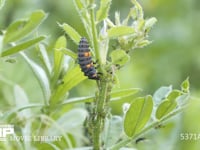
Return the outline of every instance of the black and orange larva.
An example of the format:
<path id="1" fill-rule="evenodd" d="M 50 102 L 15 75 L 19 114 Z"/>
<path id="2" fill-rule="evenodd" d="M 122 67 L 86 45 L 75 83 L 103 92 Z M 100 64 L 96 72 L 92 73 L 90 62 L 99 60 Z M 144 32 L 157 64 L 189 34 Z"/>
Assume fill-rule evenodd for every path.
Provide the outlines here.
<path id="1" fill-rule="evenodd" d="M 86 38 L 84 37 L 82 37 L 79 43 L 78 50 L 78 62 L 81 68 L 82 72 L 84 72 L 84 75 L 88 77 L 89 79 L 98 80 L 99 80 L 99 77 L 95 68 L 93 64 L 94 64 L 91 57 L 91 53 L 90 51 L 88 42 Z"/>

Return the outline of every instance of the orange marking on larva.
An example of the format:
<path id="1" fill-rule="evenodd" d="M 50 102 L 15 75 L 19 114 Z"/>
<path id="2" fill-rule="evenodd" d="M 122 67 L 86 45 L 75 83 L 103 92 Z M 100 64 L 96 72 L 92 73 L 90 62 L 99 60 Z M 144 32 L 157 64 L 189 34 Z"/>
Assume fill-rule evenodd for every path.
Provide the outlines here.
<path id="1" fill-rule="evenodd" d="M 97 77 L 97 74 L 95 74 L 91 77 Z"/>
<path id="2" fill-rule="evenodd" d="M 91 63 L 89 64 L 87 64 L 86 67 L 89 68 L 93 66 L 93 64 Z"/>
<path id="3" fill-rule="evenodd" d="M 85 51 L 84 56 L 87 57 L 91 56 L 91 53 L 90 52 L 86 52 Z"/>

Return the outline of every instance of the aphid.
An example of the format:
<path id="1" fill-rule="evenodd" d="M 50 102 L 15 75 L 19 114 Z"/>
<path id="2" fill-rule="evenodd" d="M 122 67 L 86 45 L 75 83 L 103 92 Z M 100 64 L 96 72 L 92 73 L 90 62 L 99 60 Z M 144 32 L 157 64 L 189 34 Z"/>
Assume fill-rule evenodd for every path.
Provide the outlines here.
<path id="1" fill-rule="evenodd" d="M 82 37 L 79 43 L 78 52 L 78 62 L 81 68 L 82 72 L 84 72 L 84 75 L 88 77 L 90 79 L 99 80 L 99 77 L 96 70 L 94 66 L 94 64 L 92 60 L 91 53 L 90 51 L 88 42 L 86 38 L 84 37 Z"/>
<path id="2" fill-rule="evenodd" d="M 137 144 L 142 141 L 146 140 L 146 138 L 145 137 L 141 137 L 141 138 L 136 139 L 135 143 Z"/>

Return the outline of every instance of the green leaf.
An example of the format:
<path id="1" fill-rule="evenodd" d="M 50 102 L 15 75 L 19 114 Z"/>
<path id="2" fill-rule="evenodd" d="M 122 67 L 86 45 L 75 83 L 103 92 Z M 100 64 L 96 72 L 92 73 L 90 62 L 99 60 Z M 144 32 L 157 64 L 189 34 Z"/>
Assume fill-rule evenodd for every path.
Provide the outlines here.
<path id="1" fill-rule="evenodd" d="M 30 66 L 30 67 L 38 80 L 42 89 L 44 96 L 45 101 L 45 105 L 48 105 L 49 102 L 48 101 L 50 97 L 51 93 L 50 89 L 50 85 L 49 80 L 46 73 L 45 73 L 44 69 L 28 57 L 25 53 L 22 52 L 20 53 L 26 61 Z"/>
<path id="2" fill-rule="evenodd" d="M 25 92 L 19 85 L 15 85 L 14 88 L 14 95 L 16 106 L 17 107 L 19 108 L 25 106 L 29 104 L 29 101 L 27 96 Z M 20 115 L 26 117 L 24 116 L 29 117 L 30 117 L 31 113 L 31 111 L 29 110 L 25 110 L 22 112 L 20 112 Z"/>
<path id="3" fill-rule="evenodd" d="M 157 119 L 161 119 L 163 117 L 168 114 L 175 109 L 177 105 L 176 101 L 174 101 L 166 99 L 166 100 L 163 101 L 159 106 L 156 111 L 156 117 Z"/>
<path id="4" fill-rule="evenodd" d="M 131 35 L 129 34 L 134 34 L 135 32 L 134 28 L 126 26 L 116 26 L 118 27 L 113 27 L 107 31 L 108 33 L 109 38 L 116 38 L 122 36 Z"/>
<path id="5" fill-rule="evenodd" d="M 120 137 L 119 135 L 122 133 L 123 129 L 123 121 L 121 117 L 119 116 L 112 116 L 112 118 L 108 120 L 108 118 L 105 123 L 105 129 L 104 127 L 105 131 L 102 133 L 104 133 L 103 135 L 103 139 L 105 139 L 105 148 L 107 148 L 113 145 L 118 141 Z"/>
<path id="6" fill-rule="evenodd" d="M 181 107 L 187 104 L 188 101 L 190 97 L 190 94 L 188 93 L 186 94 L 184 94 L 178 97 L 177 98 L 176 100 L 179 107 Z"/>
<path id="7" fill-rule="evenodd" d="M 158 107 L 156 111 L 156 117 L 157 119 L 161 119 L 161 118 L 169 113 L 176 108 L 177 104 L 176 100 L 182 93 L 182 92 L 178 90 L 174 90 L 170 92 L 166 98 Z"/>
<path id="8" fill-rule="evenodd" d="M 15 58 L 9 57 L 5 59 L 5 62 L 14 63 L 18 62 L 17 61 Z"/>
<path id="9" fill-rule="evenodd" d="M 71 50 L 67 48 L 64 48 L 59 51 L 61 51 L 65 54 L 69 56 L 75 60 L 77 59 L 77 54 L 75 53 Z"/>
<path id="10" fill-rule="evenodd" d="M 3 45 L 3 36 L 0 35 L 0 58 L 1 56 Z"/>
<path id="11" fill-rule="evenodd" d="M 26 110 L 24 109 L 37 108 L 41 108 L 45 106 L 42 104 L 29 104 L 31 103 L 28 104 L 21 107 L 17 107 L 13 108 L 10 110 L 6 112 L 1 116 L 0 115 L 0 120 L 6 120 L 7 119 L 15 113 L 21 111 Z"/>
<path id="12" fill-rule="evenodd" d="M 143 40 L 141 41 L 140 41 L 136 43 L 136 47 L 141 48 L 142 48 L 150 44 L 152 42 L 148 40 Z"/>
<path id="13" fill-rule="evenodd" d="M 137 1 L 138 0 L 131 0 L 132 4 L 136 7 L 134 7 L 136 10 L 136 15 L 138 19 L 143 19 L 143 14 L 144 16 L 143 11 L 143 10 L 141 6 Z"/>
<path id="14" fill-rule="evenodd" d="M 116 50 L 112 51 L 111 55 L 110 53 L 111 59 L 113 64 L 117 64 L 121 66 L 122 66 L 128 62 L 130 58 L 130 57 L 125 51 L 121 50 Z"/>
<path id="15" fill-rule="evenodd" d="M 141 91 L 141 89 L 137 88 L 130 88 L 128 89 L 124 89 L 119 91 L 113 92 L 111 94 L 111 101 L 114 101 L 119 100 L 126 97 L 133 95 Z"/>
<path id="16" fill-rule="evenodd" d="M 111 0 L 101 0 L 100 7 L 98 11 L 97 12 L 97 20 L 96 18 L 97 22 L 99 22 L 103 20 L 107 17 L 108 17 L 108 14 L 111 3 Z"/>
<path id="17" fill-rule="evenodd" d="M 166 98 L 169 94 L 169 92 L 170 94 L 172 90 L 172 86 L 163 86 L 161 87 L 157 90 L 156 91 L 153 95 L 153 99 L 156 104 L 160 104 L 160 102 Z"/>
<path id="18" fill-rule="evenodd" d="M 115 12 L 115 24 L 118 26 L 122 25 L 121 24 L 120 13 L 119 12 Z"/>
<path id="19" fill-rule="evenodd" d="M 68 99 L 64 101 L 63 101 L 62 105 L 69 104 L 83 103 L 88 102 L 92 102 L 95 97 L 96 96 L 89 96 L 85 97 L 77 97 Z"/>
<path id="20" fill-rule="evenodd" d="M 189 86 L 190 88 L 189 78 L 188 78 L 182 82 L 181 86 L 181 90 L 185 93 L 189 93 Z"/>
<path id="21" fill-rule="evenodd" d="M 4 5 L 6 0 L 0 0 L 0 9 L 2 9 Z"/>
<path id="22" fill-rule="evenodd" d="M 64 78 L 64 83 L 59 85 L 59 86 L 56 90 L 51 99 L 51 103 L 53 104 L 57 103 L 62 99 L 60 98 L 64 98 L 66 93 L 72 88 L 81 82 L 86 79 L 86 78 L 81 71 L 80 67 L 78 66 L 80 65 L 76 65 L 76 66 L 67 72 Z"/>
<path id="23" fill-rule="evenodd" d="M 175 101 L 177 97 L 181 95 L 182 93 L 182 92 L 178 90 L 174 90 L 170 93 L 169 94 L 167 97 L 168 100 L 171 101 Z"/>
<path id="24" fill-rule="evenodd" d="M 40 115 L 41 121 L 41 122 L 45 122 L 47 124 L 51 127 L 52 127 L 51 129 L 49 127 L 48 130 L 45 130 L 44 136 L 45 134 L 46 136 L 49 132 L 48 131 L 50 129 L 50 133 L 52 136 L 52 133 L 58 132 L 56 133 L 59 133 L 54 135 L 55 136 L 59 134 L 63 140 L 65 140 L 66 145 L 65 146 L 67 145 L 71 150 L 72 146 L 72 142 L 69 136 L 68 135 L 67 133 L 66 135 L 66 129 L 62 128 L 60 123 L 59 125 L 57 122 L 58 120 L 56 121 L 49 116 L 47 115 L 42 115 L 41 117 Z M 63 123 L 67 122 L 68 122 L 68 121 L 64 121 L 61 123 L 65 122 Z M 71 114 L 70 117 L 72 116 Z M 69 119 L 70 122 L 71 120 Z M 74 123 L 73 121 L 72 123 Z"/>
<path id="25" fill-rule="evenodd" d="M 178 97 L 182 95 L 182 92 L 178 90 L 174 90 L 170 92 L 166 98 L 158 107 L 156 111 L 156 117 L 157 119 L 161 119 L 162 117 L 166 115 L 172 111 L 177 107 L 177 103 L 176 99 L 178 99 Z"/>
<path id="26" fill-rule="evenodd" d="M 47 135 L 52 136 L 56 136 L 61 135 L 63 134 L 62 130 L 66 133 L 71 133 L 72 135 L 77 134 L 73 131 L 80 129 L 81 128 L 84 121 L 88 114 L 86 110 L 84 109 L 73 109 L 68 112 L 67 112 L 63 115 L 57 120 L 56 121 L 56 126 L 54 123 L 47 131 Z"/>
<path id="27" fill-rule="evenodd" d="M 51 150 L 62 150 L 58 147 L 59 146 L 53 143 L 47 142 L 40 142 L 42 143 L 37 143 L 33 146 L 36 147 L 38 147 L 38 150 L 46 149 Z M 26 143 L 27 143 L 27 142 L 26 141 Z"/>
<path id="28" fill-rule="evenodd" d="M 52 65 L 50 61 L 49 54 L 48 56 L 47 50 L 45 46 L 46 45 L 40 44 L 39 43 L 39 47 L 40 53 L 42 57 L 41 57 L 44 64 L 47 69 L 49 74 L 53 73 L 52 72 Z"/>
<path id="29" fill-rule="evenodd" d="M 151 113 L 153 108 L 153 101 L 151 96 L 146 96 L 148 97 L 143 97 L 135 99 L 131 104 L 128 110 L 125 115 L 124 124 L 124 130 L 127 136 L 132 137 L 136 134 L 140 132 L 146 124 L 150 118 L 151 117 Z"/>
<path id="30" fill-rule="evenodd" d="M 13 42 L 19 40 L 24 37 L 30 33 L 39 26 L 41 22 L 45 19 L 46 15 L 42 10 L 38 10 L 38 11 L 33 12 L 29 18 L 30 19 L 24 20 L 20 20 L 13 23 L 9 26 L 5 34 L 4 41 L 4 43 Z"/>
<path id="31" fill-rule="evenodd" d="M 16 107 L 21 108 L 24 106 L 25 106 L 29 105 L 29 101 L 27 96 L 25 92 L 20 86 L 16 85 L 14 87 L 14 96 L 16 104 Z M 30 136 L 31 134 L 31 122 L 20 121 L 20 124 L 24 126 L 23 127 L 21 131 L 22 133 L 22 135 Z M 31 110 L 29 109 L 25 109 L 25 110 L 18 112 L 17 113 L 18 119 L 27 119 L 31 117 L 32 115 Z M 30 149 L 29 145 L 28 144 L 24 146 L 27 148 Z"/>
<path id="32" fill-rule="evenodd" d="M 65 23 L 61 25 L 61 24 L 58 25 L 62 28 L 63 28 L 67 35 L 78 45 L 81 38 L 81 37 L 77 31 L 69 25 Z"/>
<path id="33" fill-rule="evenodd" d="M 64 56 L 64 55 L 60 50 L 65 48 L 67 45 L 66 38 L 63 36 L 62 36 L 58 38 L 55 44 L 54 49 L 54 61 L 53 74 L 52 85 L 54 85 L 57 81 L 59 77 L 61 72 L 64 59 L 63 60 Z"/>
<path id="34" fill-rule="evenodd" d="M 76 8 L 78 9 L 76 10 L 82 10 L 84 7 L 81 1 L 82 0 L 73 0 L 74 3 Z"/>
<path id="35" fill-rule="evenodd" d="M 150 18 L 146 20 L 145 21 L 145 30 L 148 32 L 153 26 L 157 21 L 158 20 L 154 17 Z"/>
<path id="36" fill-rule="evenodd" d="M 128 97 L 137 93 L 140 91 L 141 91 L 141 89 L 135 88 L 131 88 L 129 89 L 124 89 L 119 91 L 111 92 L 111 103 L 116 101 L 119 100 L 124 99 L 122 98 Z M 79 97 L 71 98 L 66 100 L 61 104 L 72 104 L 79 103 L 92 102 L 95 97 L 96 96 L 89 96 L 85 97 Z"/>
<path id="37" fill-rule="evenodd" d="M 6 50 L 2 52 L 2 57 L 14 54 L 20 51 L 24 50 L 37 43 L 43 40 L 44 39 L 46 38 L 44 36 L 40 36 L 40 37 L 27 41 L 17 45 Z"/>

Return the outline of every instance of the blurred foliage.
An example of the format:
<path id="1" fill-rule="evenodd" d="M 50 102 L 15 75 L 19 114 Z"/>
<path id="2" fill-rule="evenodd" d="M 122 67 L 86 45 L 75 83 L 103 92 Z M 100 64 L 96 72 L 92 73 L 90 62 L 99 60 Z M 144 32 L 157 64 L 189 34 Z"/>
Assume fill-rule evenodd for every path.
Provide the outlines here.
<path id="1" fill-rule="evenodd" d="M 198 31 L 200 31 L 200 1 L 196 0 L 179 0 L 175 1 L 171 0 L 140 0 L 139 2 L 142 4 L 146 17 L 155 16 L 158 22 L 149 35 L 154 42 L 146 48 L 136 50 L 131 54 L 133 58 L 119 73 L 120 82 L 118 86 L 125 88 L 136 87 L 144 89 L 144 93 L 153 94 L 153 91 L 163 85 L 173 85 L 177 88 L 182 80 L 189 76 L 193 95 L 197 97 L 200 96 L 200 82 L 199 78 L 200 72 L 200 47 L 199 43 L 200 35 Z M 66 22 L 74 27 L 81 35 L 85 35 L 85 31 L 71 0 L 59 0 L 55 1 L 43 0 L 36 0 L 32 1 L 24 0 L 7 0 L 0 14 L 0 29 L 4 29 L 15 20 L 24 17 L 37 9 L 41 9 L 48 13 L 47 18 L 38 30 L 38 32 L 47 35 L 51 44 L 48 49 L 49 50 L 53 47 L 58 36 L 65 34 L 58 26 L 56 22 Z M 199 98 L 194 98 L 189 107 L 182 116 L 178 116 L 171 122 L 167 124 L 159 132 L 151 131 L 154 133 L 149 135 L 146 140 L 137 144 L 138 149 L 145 148 L 155 149 L 155 147 L 159 149 L 172 149 L 181 150 L 192 149 L 197 150 L 200 144 L 200 140 L 194 141 L 180 141 L 179 133 L 186 133 L 190 132 L 200 134 L 200 124 L 199 113 L 200 103 Z M 10 61 L 6 59 L 0 60 L 0 84 L 1 110 L 6 110 L 15 105 L 14 98 L 10 93 L 13 89 L 12 85 L 17 82 L 26 92 L 31 102 L 36 102 L 42 100 L 42 93 L 39 89 L 39 84 L 23 59 L 12 56 Z M 70 92 L 70 97 L 82 95 L 87 96 L 94 90 L 94 82 L 86 80 Z M 123 18 L 129 12 L 130 1 L 114 0 L 112 1 L 110 17 L 114 19 L 114 10 L 118 10 Z M 119 113 L 123 110 L 117 103 L 112 105 L 113 112 Z M 75 52 L 77 52 L 76 46 L 69 39 L 67 45 Z M 14 63 L 9 63 L 12 59 L 17 61 Z M 36 52 L 32 51 L 33 55 L 36 55 Z M 171 147 L 166 147 L 171 144 Z M 167 134 L 172 132 L 174 134 Z M 119 88 L 116 86 L 116 90 Z"/>
<path id="2" fill-rule="evenodd" d="M 153 30 L 150 35 L 153 40 L 153 43 L 145 49 L 136 50 L 132 53 L 133 57 L 132 62 L 125 66 L 124 70 L 131 70 L 126 73 L 126 78 L 123 78 L 123 73 L 119 74 L 122 80 L 120 85 L 124 87 L 129 87 L 133 85 L 136 87 L 141 87 L 148 93 L 152 93 L 156 89 L 162 85 L 168 85 L 172 84 L 178 86 L 180 82 L 189 76 L 192 87 L 196 92 L 200 86 L 200 82 L 198 79 L 198 75 L 200 72 L 200 62 L 198 58 L 200 52 L 198 50 L 199 46 L 198 41 L 200 35 L 195 32 L 199 30 L 199 22 L 198 18 L 200 14 L 200 10 L 198 8 L 198 0 L 188 1 L 187 0 L 181 1 L 170 1 L 144 0 L 140 2 L 144 8 L 146 17 L 151 16 L 155 16 L 159 22 Z M 61 0 L 57 1 L 50 1 L 46 0 L 42 1 L 37 0 L 33 1 L 19 0 L 9 0 L 1 11 L 0 18 L 1 18 L 0 27 L 2 29 L 6 27 L 14 20 L 21 17 L 22 13 L 28 14 L 36 9 L 41 8 L 48 13 L 48 17 L 44 23 L 41 26 L 38 32 L 46 33 L 46 35 L 51 34 L 50 38 L 52 46 L 57 36 L 64 34 L 57 25 L 55 21 L 62 22 L 60 23 L 67 21 L 69 25 L 73 25 L 76 30 L 85 35 L 85 32 L 80 21 L 73 5 L 72 6 L 72 1 Z M 122 17 L 128 13 L 129 9 L 130 1 L 124 1 L 116 0 L 112 2 L 111 9 L 111 18 L 114 17 L 113 9 L 119 10 Z M 72 42 L 68 42 L 69 46 L 76 52 L 76 48 Z M 131 78 L 133 82 L 129 82 L 128 78 Z M 50 24 L 52 28 L 48 28 Z"/>

